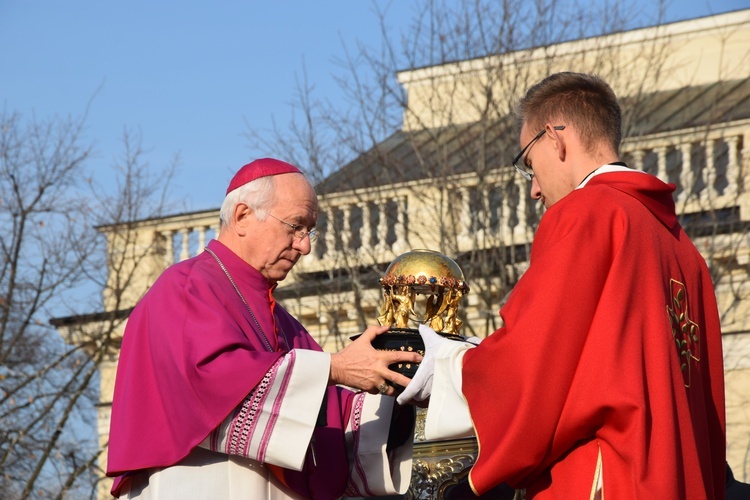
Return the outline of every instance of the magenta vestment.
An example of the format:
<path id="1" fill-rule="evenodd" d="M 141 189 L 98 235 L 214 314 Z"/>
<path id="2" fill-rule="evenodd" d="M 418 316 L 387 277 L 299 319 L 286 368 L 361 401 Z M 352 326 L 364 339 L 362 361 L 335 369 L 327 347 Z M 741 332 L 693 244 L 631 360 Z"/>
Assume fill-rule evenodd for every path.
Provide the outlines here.
<path id="1" fill-rule="evenodd" d="M 107 475 L 117 477 L 112 494 L 118 494 L 124 477 L 142 469 L 171 466 L 180 461 L 231 413 L 254 388 L 277 360 L 292 348 L 322 350 L 294 317 L 272 300 L 273 288 L 262 275 L 218 241 L 214 240 L 207 246 L 222 260 L 253 312 L 274 351 L 269 351 L 251 315 L 227 277 L 209 252 L 171 266 L 156 281 L 132 312 L 124 334 L 113 399 Z M 309 449 L 303 472 L 284 470 L 283 481 L 300 495 L 317 497 L 340 497 L 346 484 L 348 468 L 344 433 L 352 392 L 329 386 L 327 394 L 327 426 L 316 427 L 314 435 L 317 466 L 312 469 Z M 319 408 L 299 410 L 319 412 Z M 285 346 L 284 336 L 291 345 Z"/>

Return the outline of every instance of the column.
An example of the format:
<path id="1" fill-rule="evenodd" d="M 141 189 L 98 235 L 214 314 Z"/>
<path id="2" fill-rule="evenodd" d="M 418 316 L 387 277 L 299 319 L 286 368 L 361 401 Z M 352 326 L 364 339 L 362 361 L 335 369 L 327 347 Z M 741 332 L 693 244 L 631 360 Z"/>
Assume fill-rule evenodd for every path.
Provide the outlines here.
<path id="1" fill-rule="evenodd" d="M 397 203 L 397 223 L 395 228 L 396 236 L 396 241 L 394 247 L 395 252 L 399 253 L 405 250 L 407 246 L 407 231 L 406 227 L 407 217 L 407 200 L 406 196 L 401 196 L 396 199 Z"/>
<path id="2" fill-rule="evenodd" d="M 506 240 L 512 233 L 520 231 L 519 227 L 511 228 L 510 223 L 511 215 L 512 211 L 521 209 L 519 207 L 511 205 L 511 195 L 510 188 L 506 187 L 502 193 L 500 213 L 499 216 L 498 225 L 502 240 Z M 517 181 L 515 179 L 512 184 L 517 185 Z M 520 219 L 520 211 L 518 215 Z"/>
<path id="3" fill-rule="evenodd" d="M 181 246 L 180 261 L 186 260 L 190 257 L 189 250 L 189 236 L 190 228 L 183 228 L 179 231 L 182 238 Z"/>
<path id="4" fill-rule="evenodd" d="M 198 235 L 198 243 L 197 254 L 198 254 L 204 251 L 204 248 L 206 244 L 206 229 L 208 229 L 204 226 L 202 226 L 197 229 Z"/>
<path id="5" fill-rule="evenodd" d="M 715 186 L 716 174 L 716 170 L 714 154 L 715 148 L 715 139 L 707 139 L 705 145 L 705 160 L 706 162 L 701 171 L 705 186 L 705 195 L 711 199 L 715 198 L 717 194 Z"/>
<path id="6" fill-rule="evenodd" d="M 490 196 L 492 185 L 489 183 L 485 182 L 478 187 L 478 192 L 481 197 L 482 214 L 479 214 L 481 218 L 480 224 L 480 228 L 485 237 L 489 234 L 491 234 L 490 223 L 491 219 L 490 208 Z"/>
<path id="7" fill-rule="evenodd" d="M 634 165 L 632 167 L 639 170 L 643 170 L 643 161 L 645 154 L 645 150 L 634 150 L 631 154 L 633 158 Z"/>
<path id="8" fill-rule="evenodd" d="M 173 237 L 176 231 L 169 230 L 161 232 L 161 234 L 165 239 L 165 267 L 171 266 L 174 262 L 174 244 Z"/>
<path id="9" fill-rule="evenodd" d="M 515 208 L 517 216 L 518 222 L 514 232 L 516 236 L 520 237 L 523 241 L 527 240 L 530 233 L 528 214 L 529 184 L 525 179 L 519 176 L 515 176 L 514 183 L 518 196 L 518 202 Z M 510 211 L 508 211 L 504 216 L 504 222 L 505 228 L 509 226 Z"/>
<path id="10" fill-rule="evenodd" d="M 380 200 L 378 204 L 379 217 L 378 219 L 377 236 L 378 240 L 376 245 L 379 250 L 385 250 L 387 247 L 387 236 L 388 232 L 387 213 L 387 200 Z"/>
<path id="11" fill-rule="evenodd" d="M 740 160 L 739 141 L 739 136 L 733 136 L 725 139 L 728 147 L 728 162 L 726 175 L 728 184 L 726 190 L 726 195 L 735 195 L 739 193 Z"/>
<path id="12" fill-rule="evenodd" d="M 342 227 L 341 232 L 342 250 L 346 251 L 350 249 L 351 241 L 351 205 L 346 204 L 341 208 L 342 214 Z"/>
<path id="13" fill-rule="evenodd" d="M 336 249 L 335 242 L 336 238 L 335 217 L 335 209 L 331 206 L 321 209 L 326 215 L 327 225 L 325 233 L 323 236 L 326 244 L 326 255 L 331 256 L 335 254 Z"/>
<path id="14" fill-rule="evenodd" d="M 680 175 L 680 183 L 682 187 L 682 191 L 679 196 L 681 201 L 686 201 L 691 194 L 695 185 L 695 176 L 692 169 L 692 143 L 686 143 L 680 144 L 681 158 L 682 156 Z"/>
<path id="15" fill-rule="evenodd" d="M 740 154 L 741 160 L 741 167 L 743 171 L 747 172 L 750 168 L 750 132 L 745 132 L 743 139 L 743 144 L 744 146 Z"/>
<path id="16" fill-rule="evenodd" d="M 667 146 L 662 146 L 654 149 L 657 154 L 658 158 L 657 165 L 657 177 L 665 182 L 669 181 L 668 177 L 667 166 Z"/>
<path id="17" fill-rule="evenodd" d="M 371 223 L 370 216 L 371 218 L 370 206 L 369 202 L 364 201 L 358 204 L 362 214 L 362 226 L 360 230 L 360 239 L 362 243 L 362 247 L 365 249 L 369 249 L 371 246 L 372 236 Z"/>
<path id="18" fill-rule="evenodd" d="M 471 224 L 470 201 L 470 193 L 469 189 L 465 187 L 457 188 L 457 192 L 460 196 L 461 202 L 459 214 L 459 222 L 461 230 L 457 233 L 464 238 L 471 234 Z"/>

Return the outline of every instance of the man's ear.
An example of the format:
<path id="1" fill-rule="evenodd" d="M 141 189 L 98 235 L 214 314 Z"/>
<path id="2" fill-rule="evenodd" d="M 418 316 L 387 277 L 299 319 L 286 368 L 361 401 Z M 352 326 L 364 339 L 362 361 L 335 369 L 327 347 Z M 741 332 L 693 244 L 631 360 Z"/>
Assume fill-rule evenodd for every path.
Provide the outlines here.
<path id="1" fill-rule="evenodd" d="M 253 210 L 244 203 L 240 202 L 235 205 L 233 213 L 233 220 L 232 220 L 235 231 L 239 236 L 245 236 L 248 232 L 248 226 L 250 221 L 249 217 L 253 216 Z"/>
<path id="2" fill-rule="evenodd" d="M 549 123 L 546 125 L 547 133 L 551 135 L 551 139 L 553 140 L 553 147 L 557 153 L 559 161 L 565 161 L 567 153 L 567 145 L 564 134 L 561 134 Z"/>

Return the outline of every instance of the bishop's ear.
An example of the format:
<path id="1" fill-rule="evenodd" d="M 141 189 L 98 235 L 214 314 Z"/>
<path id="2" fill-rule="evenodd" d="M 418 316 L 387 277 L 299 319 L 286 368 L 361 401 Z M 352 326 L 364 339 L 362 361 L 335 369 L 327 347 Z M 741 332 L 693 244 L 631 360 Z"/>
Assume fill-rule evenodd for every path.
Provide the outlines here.
<path id="1" fill-rule="evenodd" d="M 244 203 L 240 202 L 235 205 L 233 213 L 232 225 L 237 234 L 243 236 L 247 234 L 249 230 L 248 227 L 251 221 L 251 219 L 254 215 L 252 210 Z"/>

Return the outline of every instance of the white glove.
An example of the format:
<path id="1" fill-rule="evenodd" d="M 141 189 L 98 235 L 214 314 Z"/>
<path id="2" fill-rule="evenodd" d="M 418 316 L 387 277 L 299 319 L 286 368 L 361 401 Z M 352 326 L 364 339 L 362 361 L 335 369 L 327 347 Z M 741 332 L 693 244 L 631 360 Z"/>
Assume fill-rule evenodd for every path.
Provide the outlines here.
<path id="1" fill-rule="evenodd" d="M 404 390 L 397 398 L 397 402 L 402 405 L 412 401 L 423 401 L 429 398 L 431 394 L 435 363 L 436 354 L 442 342 L 452 342 L 452 341 L 437 334 L 433 329 L 421 323 L 419 327 L 419 332 L 425 347 L 425 353 L 421 362 L 414 376 Z"/>
<path id="2" fill-rule="evenodd" d="M 469 337 L 464 337 L 464 341 L 474 345 L 477 346 L 481 343 L 483 339 L 479 337 L 473 336 Z"/>

